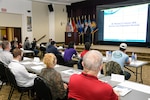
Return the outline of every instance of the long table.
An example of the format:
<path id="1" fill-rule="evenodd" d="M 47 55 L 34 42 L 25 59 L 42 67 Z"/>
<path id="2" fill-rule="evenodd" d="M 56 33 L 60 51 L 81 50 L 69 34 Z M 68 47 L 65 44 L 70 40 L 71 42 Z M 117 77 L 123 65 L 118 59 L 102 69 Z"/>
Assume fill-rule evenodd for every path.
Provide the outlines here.
<path id="1" fill-rule="evenodd" d="M 111 76 L 105 76 L 100 74 L 98 77 L 100 80 L 105 82 L 109 84 L 113 87 L 120 85 L 123 86 L 127 87 L 132 89 L 131 92 L 130 92 L 124 96 L 120 96 L 120 100 L 150 100 L 147 98 L 150 98 L 150 86 L 144 85 L 139 83 L 128 81 L 120 82 L 112 81 L 110 77 Z M 73 67 L 69 67 L 60 65 L 56 65 L 55 68 L 57 71 L 61 73 L 62 78 L 64 82 L 68 83 L 71 75 L 77 73 L 75 74 L 79 74 L 83 71 L 82 70 L 71 68 Z M 45 66 L 42 62 L 38 62 L 28 61 L 29 60 L 21 62 L 27 69 L 28 71 L 33 72 L 37 74 L 39 74 L 41 72 L 42 68 L 45 68 Z"/>
<path id="2" fill-rule="evenodd" d="M 125 65 L 125 68 L 126 68 L 135 74 L 136 78 L 135 80 L 137 82 L 137 77 L 138 77 L 138 74 L 140 74 L 140 79 L 142 84 L 143 83 L 143 79 L 142 79 L 142 69 L 144 65 L 148 64 L 148 62 L 145 61 L 140 61 L 141 60 L 131 61 L 129 65 Z M 105 56 L 103 59 L 104 62 L 106 63 L 107 62 L 110 61 L 111 59 L 108 60 Z M 135 68 L 137 70 L 135 72 L 129 68 L 128 68 L 129 67 Z M 138 69 L 140 68 L 140 73 L 138 73 Z M 127 66 L 129 66 L 127 67 Z"/>
<path id="3" fill-rule="evenodd" d="M 120 83 L 121 82 L 112 81 L 110 76 L 106 76 L 106 77 L 101 78 L 101 80 L 109 84 L 113 87 L 120 85 L 119 86 L 127 87 L 132 89 L 131 92 L 130 92 L 124 96 L 120 96 L 120 99 L 123 100 L 149 100 L 150 98 L 150 86 L 149 86 L 142 84 L 134 82 L 133 82 L 126 80 L 125 81 Z"/>

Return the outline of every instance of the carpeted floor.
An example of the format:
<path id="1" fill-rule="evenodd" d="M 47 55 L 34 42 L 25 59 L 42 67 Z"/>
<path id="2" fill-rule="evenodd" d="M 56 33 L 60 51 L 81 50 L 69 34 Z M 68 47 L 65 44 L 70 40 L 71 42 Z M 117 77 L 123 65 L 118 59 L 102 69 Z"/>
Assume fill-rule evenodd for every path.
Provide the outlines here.
<path id="1" fill-rule="evenodd" d="M 143 65 L 143 84 L 149 85 L 150 87 L 150 77 L 149 79 L 150 75 L 150 66 L 149 65 L 145 65 L 144 67 Z M 10 89 L 10 86 L 8 85 L 4 85 L 0 91 L 0 100 L 7 100 Z M 11 100 L 19 100 L 20 94 L 17 90 L 15 90 L 12 96 Z M 23 94 L 22 100 L 31 100 L 30 97 L 29 99 L 27 94 L 26 92 L 24 96 Z M 135 81 L 135 76 L 131 71 L 131 76 L 130 81 Z M 140 77 L 138 74 L 138 82 L 140 82 Z M 135 70 L 135 68 L 130 68 L 133 70 Z"/>

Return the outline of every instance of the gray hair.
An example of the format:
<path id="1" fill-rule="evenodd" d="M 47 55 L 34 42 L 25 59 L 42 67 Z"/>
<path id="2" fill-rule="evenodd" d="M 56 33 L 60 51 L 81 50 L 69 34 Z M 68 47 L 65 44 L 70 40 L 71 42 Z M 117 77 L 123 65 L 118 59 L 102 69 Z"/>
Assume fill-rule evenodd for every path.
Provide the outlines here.
<path id="1" fill-rule="evenodd" d="M 96 50 L 92 50 L 88 51 L 83 57 L 83 61 L 84 67 L 85 68 L 89 70 L 98 71 L 100 67 L 103 63 L 103 57 L 102 53 Z"/>
<path id="2" fill-rule="evenodd" d="M 9 41 L 4 41 L 3 40 L 2 45 L 3 50 L 4 50 L 9 46 L 11 46 Z"/>

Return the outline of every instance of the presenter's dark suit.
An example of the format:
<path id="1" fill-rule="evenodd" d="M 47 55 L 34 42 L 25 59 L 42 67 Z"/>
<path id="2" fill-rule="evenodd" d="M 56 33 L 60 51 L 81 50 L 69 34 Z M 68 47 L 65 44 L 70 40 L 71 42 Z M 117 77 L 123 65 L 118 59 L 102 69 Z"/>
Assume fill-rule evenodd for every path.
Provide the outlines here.
<path id="1" fill-rule="evenodd" d="M 84 29 L 84 44 L 86 42 L 90 42 L 91 44 L 91 29 L 88 25 L 87 29 L 85 26 Z"/>

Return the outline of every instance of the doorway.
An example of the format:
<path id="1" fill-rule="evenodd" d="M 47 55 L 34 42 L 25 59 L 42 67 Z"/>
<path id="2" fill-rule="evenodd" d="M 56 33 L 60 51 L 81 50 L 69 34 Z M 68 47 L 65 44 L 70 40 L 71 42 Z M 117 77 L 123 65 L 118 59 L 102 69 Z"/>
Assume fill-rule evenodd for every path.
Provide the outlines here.
<path id="1" fill-rule="evenodd" d="M 19 27 L 0 27 L 0 40 L 2 40 L 4 35 L 6 35 L 7 40 L 10 41 L 14 40 L 14 37 L 17 37 L 18 39 L 18 43 L 21 43 L 22 41 L 22 40 L 21 36 L 22 38 L 21 33 L 21 28 Z"/>

